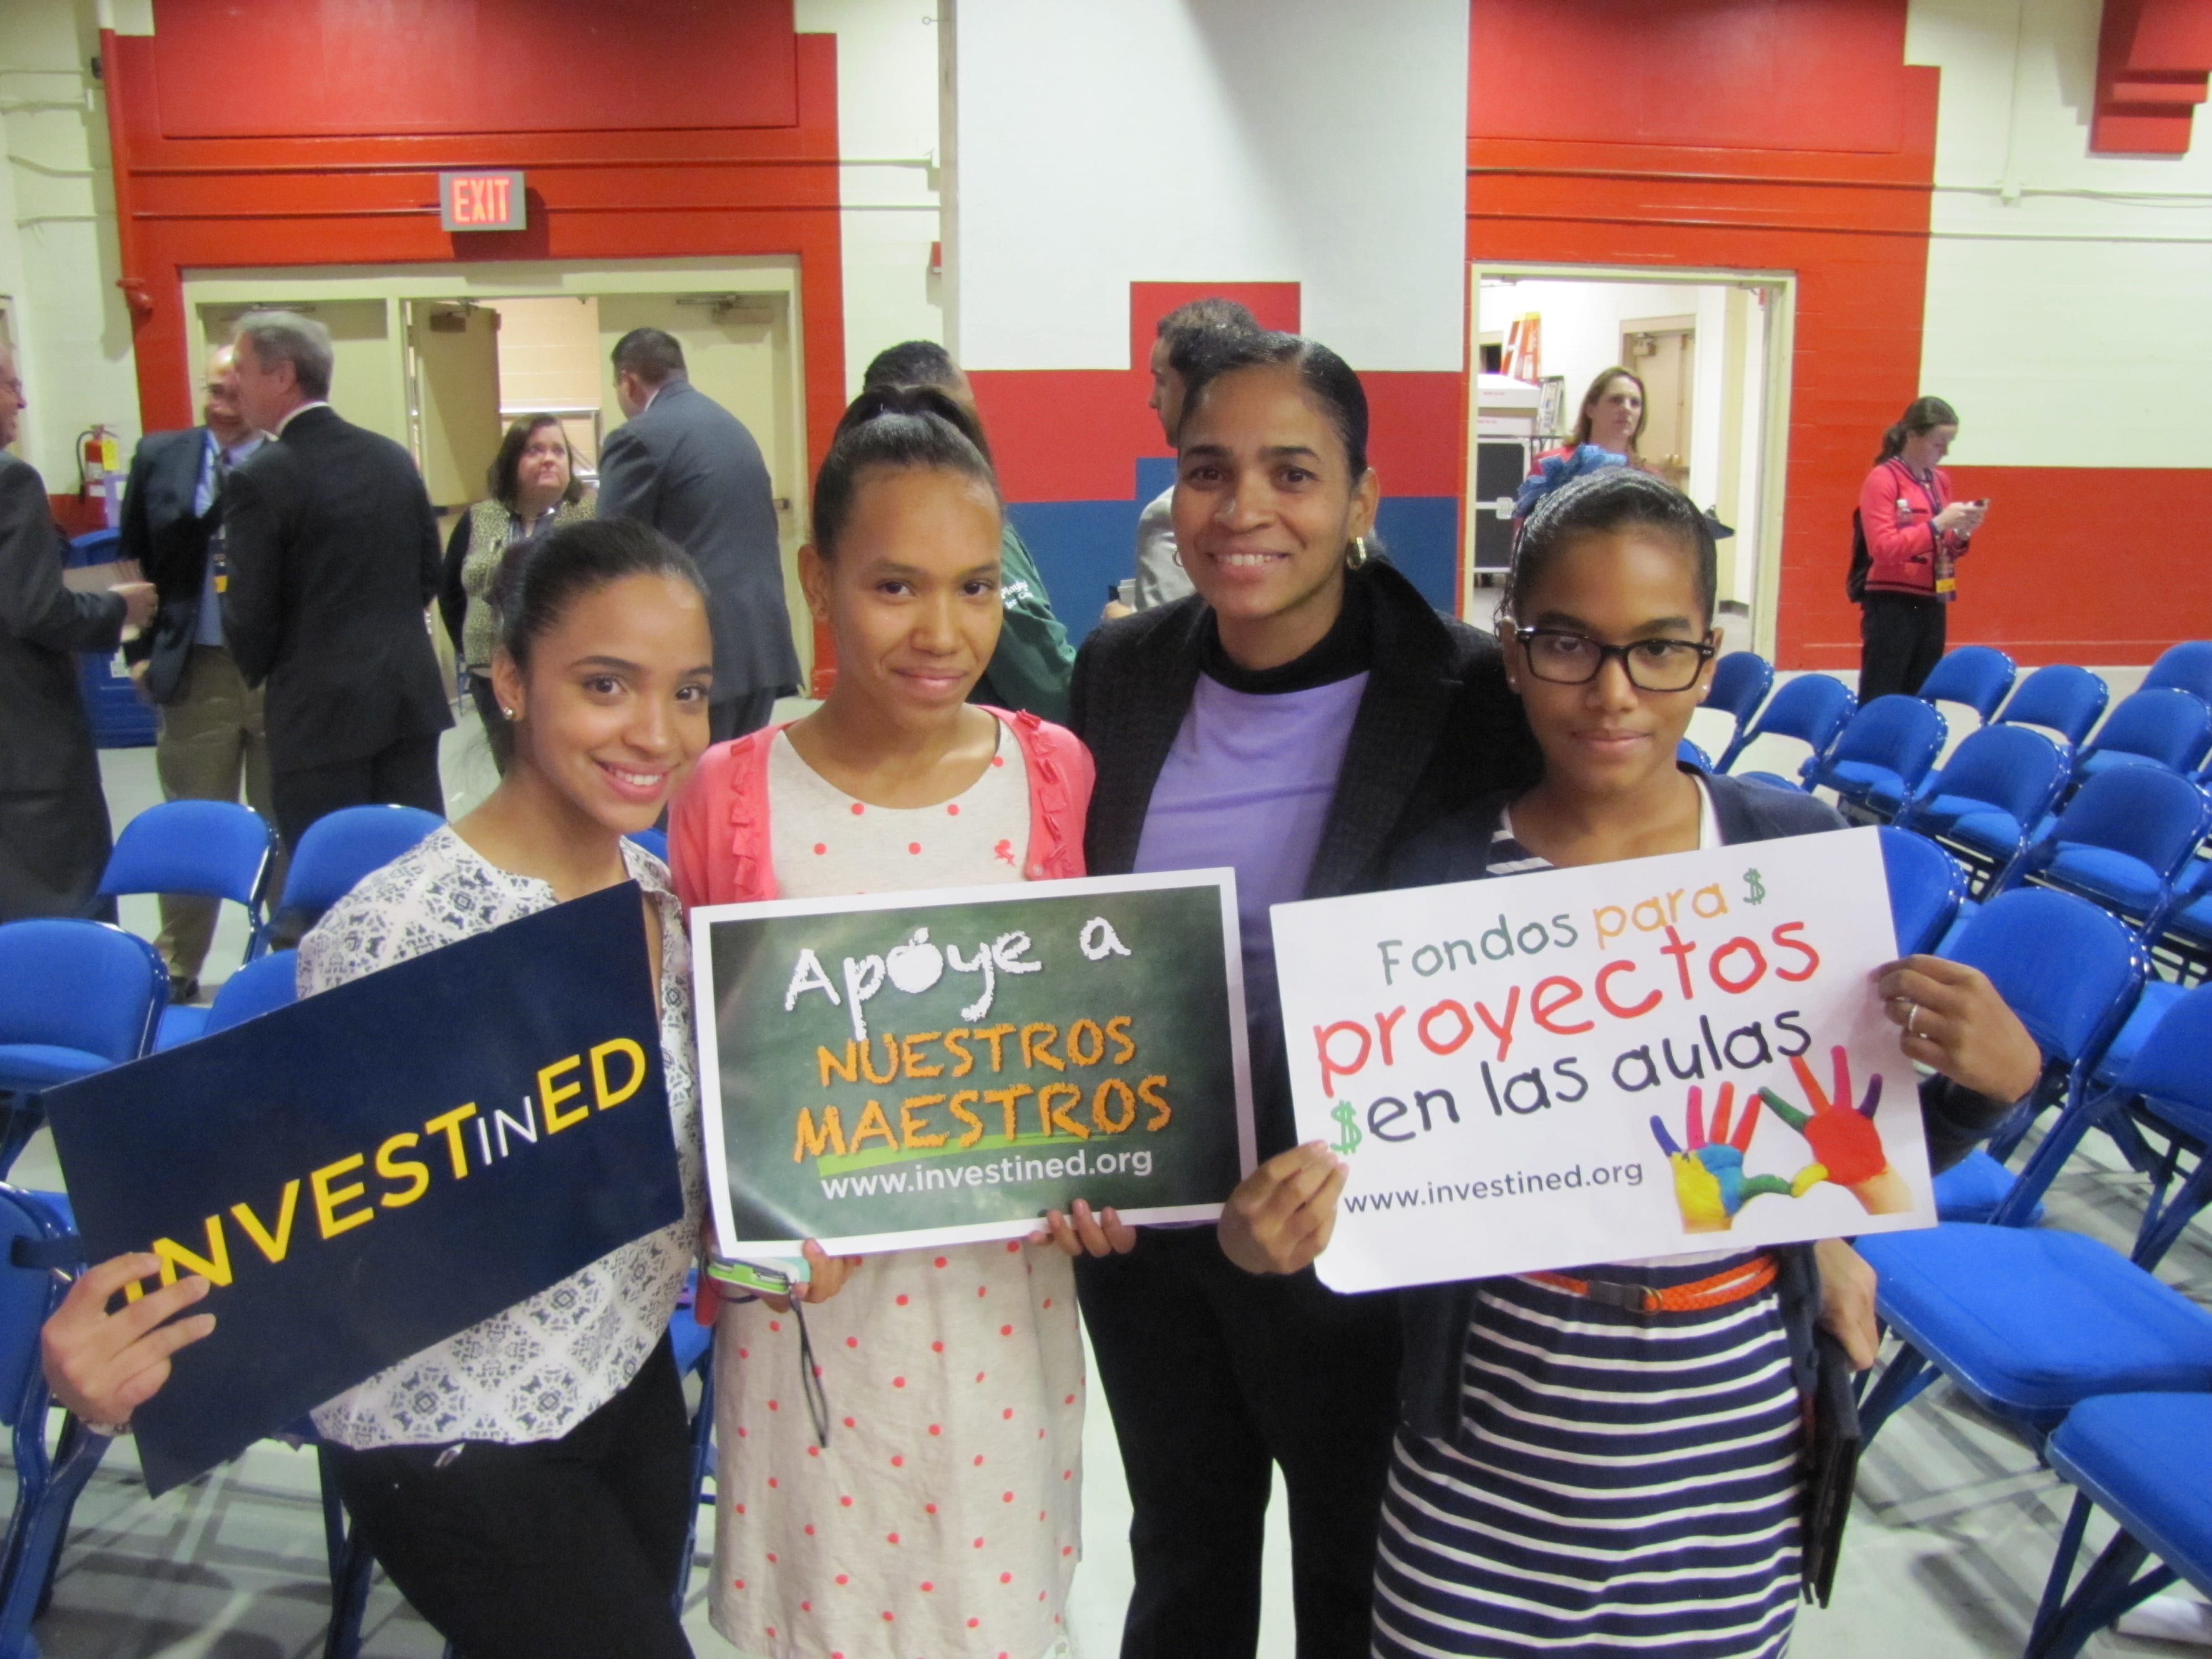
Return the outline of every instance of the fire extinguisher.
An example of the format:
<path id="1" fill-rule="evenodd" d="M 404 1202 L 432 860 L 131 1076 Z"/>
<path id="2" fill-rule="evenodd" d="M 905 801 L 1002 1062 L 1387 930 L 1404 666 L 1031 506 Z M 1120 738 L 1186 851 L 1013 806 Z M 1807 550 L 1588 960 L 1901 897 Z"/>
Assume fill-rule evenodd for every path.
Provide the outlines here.
<path id="1" fill-rule="evenodd" d="M 105 522 L 109 528 L 119 527 L 124 481 L 118 439 L 103 424 L 96 424 L 78 435 L 77 445 L 80 469 L 80 499 L 88 504 L 96 493 L 102 500 Z"/>

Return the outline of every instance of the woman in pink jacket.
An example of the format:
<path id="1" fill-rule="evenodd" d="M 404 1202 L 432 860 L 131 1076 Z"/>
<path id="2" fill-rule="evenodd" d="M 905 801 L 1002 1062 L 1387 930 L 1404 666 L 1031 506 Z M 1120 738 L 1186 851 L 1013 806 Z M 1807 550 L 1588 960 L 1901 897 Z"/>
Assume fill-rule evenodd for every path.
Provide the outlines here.
<path id="1" fill-rule="evenodd" d="M 1955 565 L 1985 514 L 1987 501 L 1956 501 L 1940 464 L 1958 432 L 1958 416 L 1943 399 L 1927 396 L 1915 401 L 1887 432 L 1875 465 L 1862 487 L 1856 517 L 1870 564 L 1863 568 L 1860 704 L 1885 694 L 1915 695 L 1945 650 L 1947 608 L 1955 597 Z"/>

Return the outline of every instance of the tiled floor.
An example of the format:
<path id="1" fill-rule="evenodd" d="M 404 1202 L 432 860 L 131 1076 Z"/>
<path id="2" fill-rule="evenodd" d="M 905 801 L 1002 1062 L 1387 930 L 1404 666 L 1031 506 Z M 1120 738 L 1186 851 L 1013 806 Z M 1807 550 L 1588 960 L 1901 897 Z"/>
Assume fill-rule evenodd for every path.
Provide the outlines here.
<path id="1" fill-rule="evenodd" d="M 149 1501 L 127 1442 L 117 1444 L 80 1502 L 49 1613 L 36 1631 L 45 1653 L 63 1659 L 290 1659 L 319 1653 L 328 1602 L 313 1455 L 268 1443 L 191 1487 Z M 1939 1388 L 1893 1423 L 1867 1456 L 1834 1605 L 1802 1616 L 1794 1651 L 1799 1659 L 1951 1659 L 2019 1653 L 2069 1497 L 2030 1452 Z M 1110 1659 L 1131 1581 L 1126 1538 L 1129 1511 L 1109 1423 L 1102 1409 L 1085 1428 L 1085 1561 L 1073 1593 L 1070 1623 L 1076 1659 Z M 2138 1179 L 2096 1147 L 2073 1161 L 2048 1204 L 2053 1222 L 2122 1245 L 2133 1235 Z M 374 1659 L 436 1659 L 440 1641 L 380 1580 L 369 1603 L 365 1652 Z M 1270 1523 L 1261 1655 L 1270 1659 L 1293 1652 L 1280 1483 Z M 471 722 L 447 738 L 445 762 L 451 806 L 460 812 L 489 787 L 490 769 Z M 158 798 L 149 750 L 103 756 L 111 805 L 118 823 Z M 2201 1231 L 2174 1249 L 2160 1274 L 2200 1301 L 2212 1303 L 2212 1246 Z M 19 1162 L 14 1180 L 33 1188 L 61 1184 L 49 1141 L 42 1134 Z M 687 1622 L 702 1659 L 730 1653 L 703 1613 L 703 1559 Z M 2187 1648 L 2106 1635 L 2090 1644 L 2091 1656 L 2185 1655 Z M 242 948 L 243 929 L 227 915 L 210 963 L 217 976 Z M 125 902 L 125 925 L 151 934 L 151 900 Z"/>

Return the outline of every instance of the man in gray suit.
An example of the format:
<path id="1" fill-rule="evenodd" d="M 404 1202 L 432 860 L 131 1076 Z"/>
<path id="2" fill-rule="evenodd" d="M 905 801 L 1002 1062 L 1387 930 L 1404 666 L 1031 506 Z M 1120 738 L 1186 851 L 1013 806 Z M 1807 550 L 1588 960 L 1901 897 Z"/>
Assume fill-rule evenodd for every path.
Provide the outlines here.
<path id="1" fill-rule="evenodd" d="M 72 592 L 61 580 L 68 546 L 54 524 L 44 482 L 33 466 L 0 453 L 0 922 L 43 916 L 113 917 L 113 904 L 94 894 L 112 846 L 111 828 L 90 724 L 79 690 L 72 652 L 112 652 L 126 628 L 143 628 L 155 614 L 155 592 L 150 582 L 127 583 L 100 594 Z M 12 356 L 0 345 L 0 447 L 14 441 L 25 399 Z"/>
<path id="2" fill-rule="evenodd" d="M 599 516 L 637 519 L 682 545 L 698 565 L 707 586 L 714 653 L 709 730 L 716 743 L 766 726 L 776 699 L 799 690 L 799 671 L 786 599 L 775 507 L 769 478 L 758 444 L 739 420 L 690 385 L 680 343 L 662 331 L 641 327 L 623 336 L 613 351 L 618 401 L 628 420 L 605 441 L 600 459 Z"/>

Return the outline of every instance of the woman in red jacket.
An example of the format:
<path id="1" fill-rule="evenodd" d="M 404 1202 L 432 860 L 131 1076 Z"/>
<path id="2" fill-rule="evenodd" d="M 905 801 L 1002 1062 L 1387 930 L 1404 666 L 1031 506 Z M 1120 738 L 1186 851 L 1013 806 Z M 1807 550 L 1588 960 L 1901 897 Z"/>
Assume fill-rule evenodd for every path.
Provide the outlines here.
<path id="1" fill-rule="evenodd" d="M 1916 694 L 1945 649 L 1947 607 L 1955 597 L 1955 565 L 1986 513 L 1987 502 L 1954 501 L 1948 476 L 1938 466 L 1957 434 L 1958 416 L 1945 400 L 1929 396 L 1915 401 L 1885 434 L 1881 453 L 1861 489 L 1858 520 L 1871 564 L 1865 571 L 1862 629 L 1863 649 L 1858 698 L 1862 705 L 1881 694 Z"/>

